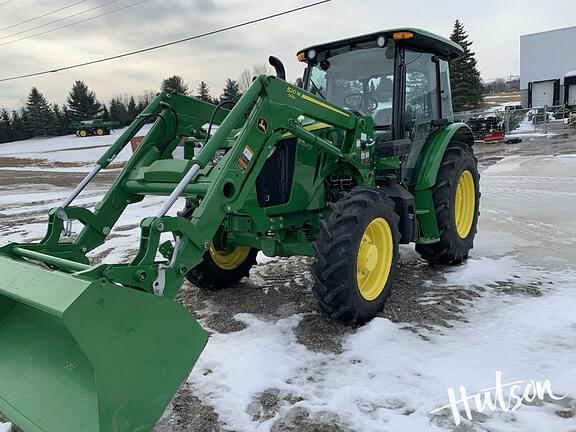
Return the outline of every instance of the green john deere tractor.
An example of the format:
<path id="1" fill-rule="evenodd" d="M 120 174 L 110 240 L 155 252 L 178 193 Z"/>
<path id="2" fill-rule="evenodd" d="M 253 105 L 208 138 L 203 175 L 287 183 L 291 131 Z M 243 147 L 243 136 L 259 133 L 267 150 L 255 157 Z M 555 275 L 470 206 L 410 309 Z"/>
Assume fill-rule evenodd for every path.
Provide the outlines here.
<path id="1" fill-rule="evenodd" d="M 13 243 L 0 247 L 0 411 L 25 431 L 150 431 L 207 343 L 207 334 L 183 307 L 172 300 L 186 278 L 201 288 L 224 288 L 249 275 L 259 250 L 269 256 L 313 256 L 314 291 L 322 311 L 338 321 L 361 325 L 382 310 L 394 282 L 401 244 L 416 243 L 416 250 L 431 264 L 458 264 L 467 258 L 476 232 L 479 197 L 477 163 L 472 151 L 473 133 L 464 123 L 453 123 L 448 62 L 462 53 L 461 48 L 448 40 L 417 29 L 394 29 L 314 46 L 297 54 L 306 65 L 302 88 L 287 83 L 281 61 L 271 57 L 277 76 L 259 76 L 230 111 L 226 104 L 213 105 L 180 94 L 160 93 L 96 163 L 95 167 L 60 206 L 50 211 L 47 233 L 40 243 Z M 129 263 L 91 265 L 87 253 L 104 244 L 124 209 L 149 195 L 167 196 L 157 213 L 142 220 L 139 249 Z M 71 204 L 88 183 L 113 160 L 149 119 L 156 121 L 104 198 L 93 210 Z M 72 240 L 65 238 L 74 219 L 84 227 Z M 167 214 L 179 197 L 187 203 L 177 215 Z M 206 123 L 220 125 L 212 136 L 202 131 Z M 184 159 L 172 157 L 177 145 L 185 145 Z"/>
<path id="2" fill-rule="evenodd" d="M 111 130 L 118 128 L 120 125 L 120 123 L 116 121 L 104 121 L 100 119 L 94 119 L 90 120 L 85 120 L 73 122 L 70 127 L 74 130 L 76 136 L 84 138 L 90 136 L 99 136 L 110 135 Z"/>

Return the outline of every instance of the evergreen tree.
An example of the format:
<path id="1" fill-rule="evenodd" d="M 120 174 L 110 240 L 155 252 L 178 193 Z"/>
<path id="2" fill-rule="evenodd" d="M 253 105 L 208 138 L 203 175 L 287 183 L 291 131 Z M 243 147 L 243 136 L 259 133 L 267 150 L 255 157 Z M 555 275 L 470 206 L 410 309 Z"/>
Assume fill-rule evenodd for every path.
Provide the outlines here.
<path id="1" fill-rule="evenodd" d="M 201 81 L 201 82 L 198 87 L 196 98 L 200 100 L 205 102 L 212 103 L 213 100 L 210 94 L 210 90 L 208 86 L 205 81 Z"/>
<path id="2" fill-rule="evenodd" d="M 102 106 L 102 110 L 101 119 L 104 121 L 110 121 L 110 115 L 108 110 L 105 104 L 103 102 Z"/>
<path id="3" fill-rule="evenodd" d="M 184 81 L 182 77 L 177 75 L 174 75 L 162 81 L 161 87 L 161 91 L 175 91 L 182 94 L 188 94 L 188 84 Z"/>
<path id="4" fill-rule="evenodd" d="M 53 104 L 52 109 L 54 120 L 54 126 L 51 131 L 53 135 L 65 135 L 70 133 L 71 128 L 68 116 L 68 111 L 66 107 L 60 108 L 59 104 Z"/>
<path id="5" fill-rule="evenodd" d="M 31 90 L 27 100 L 25 112 L 26 112 L 26 126 L 29 132 L 34 136 L 45 136 L 50 135 L 53 127 L 54 119 L 53 114 L 44 96 L 34 86 Z"/>
<path id="6" fill-rule="evenodd" d="M 94 92 L 89 90 L 86 84 L 82 81 L 76 81 L 71 90 L 67 99 L 67 103 L 70 116 L 71 119 L 79 121 L 84 120 L 90 120 L 96 118 L 98 118 L 102 111 L 102 106 L 98 101 Z"/>
<path id="7" fill-rule="evenodd" d="M 119 122 L 121 127 L 126 126 L 129 122 L 128 112 L 126 106 L 120 97 L 114 97 L 110 103 L 110 107 L 109 111 L 111 120 Z"/>
<path id="8" fill-rule="evenodd" d="M 453 106 L 455 112 L 470 110 L 480 108 L 482 104 L 483 87 L 475 58 L 475 53 L 470 50 L 472 42 L 468 40 L 468 36 L 461 22 L 456 20 L 450 39 L 461 46 L 464 51 L 464 55 L 450 62 L 450 72 Z"/>
<path id="9" fill-rule="evenodd" d="M 12 132 L 13 140 L 18 140 L 27 139 L 32 137 L 32 135 L 26 126 L 28 117 L 26 110 L 22 109 L 19 111 L 12 111 L 12 116 L 11 120 Z"/>
<path id="10" fill-rule="evenodd" d="M 223 93 L 220 98 L 220 102 L 228 101 L 237 102 L 242 95 L 240 91 L 238 82 L 229 78 L 226 81 L 225 86 L 223 90 Z"/>
<path id="11" fill-rule="evenodd" d="M 128 119 L 128 123 L 130 123 L 134 121 L 139 113 L 138 109 L 137 108 L 135 100 L 133 96 L 131 96 L 128 103 L 127 107 Z"/>
<path id="12" fill-rule="evenodd" d="M 6 109 L 2 109 L 0 116 L 0 143 L 9 142 L 13 140 L 12 126 L 9 114 Z"/>

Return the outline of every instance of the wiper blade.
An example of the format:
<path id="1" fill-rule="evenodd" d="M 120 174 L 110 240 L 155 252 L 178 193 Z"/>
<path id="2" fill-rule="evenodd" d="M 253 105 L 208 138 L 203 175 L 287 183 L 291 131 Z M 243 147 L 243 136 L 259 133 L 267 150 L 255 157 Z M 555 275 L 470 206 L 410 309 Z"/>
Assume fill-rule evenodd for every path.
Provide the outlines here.
<path id="1" fill-rule="evenodd" d="M 319 95 L 324 99 L 327 100 L 327 99 L 320 89 L 311 78 L 310 81 L 310 82 L 316 90 Z"/>

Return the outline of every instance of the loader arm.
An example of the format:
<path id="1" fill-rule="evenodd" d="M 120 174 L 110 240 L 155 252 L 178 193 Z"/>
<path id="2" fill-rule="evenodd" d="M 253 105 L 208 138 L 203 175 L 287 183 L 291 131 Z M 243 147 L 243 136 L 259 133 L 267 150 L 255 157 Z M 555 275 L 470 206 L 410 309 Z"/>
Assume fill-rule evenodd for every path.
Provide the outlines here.
<path id="1" fill-rule="evenodd" d="M 280 222 L 251 202 L 250 190 L 278 141 L 289 135 L 299 138 L 302 145 L 313 146 L 329 160 L 355 173 L 363 184 L 374 184 L 371 167 L 362 163 L 361 156 L 373 134 L 372 118 L 355 115 L 274 77 L 260 76 L 251 86 L 231 111 L 221 110 L 215 113 L 212 105 L 178 94 L 160 93 L 136 120 L 101 157 L 94 168 L 61 206 L 50 211 L 47 235 L 37 244 L 9 244 L 0 248 L 0 270 L 9 277 L 0 283 L 0 338 L 7 348 L 0 353 L 0 410 L 26 430 L 40 431 L 57 430 L 90 431 L 149 430 L 158 418 L 199 355 L 207 340 L 206 334 L 181 306 L 172 301 L 188 271 L 199 263 L 226 220 L 236 216 L 254 225 L 261 236 Z M 166 195 L 166 199 L 157 213 L 142 220 L 139 250 L 130 263 L 90 265 L 87 254 L 103 243 L 128 205 L 141 201 L 147 195 Z M 153 126 L 100 203 L 93 210 L 71 206 L 73 201 L 100 170 L 108 166 L 143 125 L 152 118 L 157 118 Z M 172 154 L 181 141 L 198 136 L 200 127 L 213 116 L 220 127 L 192 160 L 173 160 Z M 301 123 L 302 118 L 312 119 L 338 131 L 343 138 L 336 143 L 308 131 Z M 47 391 L 34 392 L 35 383 L 22 372 L 22 367 L 45 373 Z M 186 198 L 195 203 L 188 215 L 167 216 L 177 198 Z M 73 219 L 85 226 L 73 243 L 62 241 Z M 174 240 L 160 243 L 162 233 L 172 233 Z M 67 388 L 56 399 L 51 391 L 63 385 Z M 39 343 L 36 328 L 41 326 L 44 343 Z M 307 212 L 297 212 L 295 218 L 307 218 Z M 226 153 L 218 161 L 215 155 L 220 151 Z M 109 349 L 119 358 L 111 361 Z M 158 252 L 165 258 L 157 261 Z"/>
<path id="2" fill-rule="evenodd" d="M 189 136 L 210 118 L 212 105 L 180 95 L 161 93 L 99 160 L 96 167 L 106 168 L 151 115 L 158 117 L 154 125 L 105 196 L 93 212 L 81 208 L 65 206 L 51 210 L 48 235 L 37 245 L 22 245 L 12 244 L 0 249 L 0 254 L 44 261 L 64 271 L 76 271 L 79 277 L 91 279 L 106 278 L 116 283 L 173 298 L 181 285 L 185 274 L 199 262 L 222 224 L 227 213 L 233 213 L 243 208 L 246 203 L 248 189 L 245 185 L 253 183 L 274 146 L 284 134 L 290 133 L 327 153 L 327 157 L 348 162 L 362 171 L 356 142 L 373 134 L 370 117 L 359 117 L 278 79 L 263 76 L 257 79 L 229 113 L 223 112 L 217 118 L 222 124 L 202 149 L 186 166 L 178 183 L 163 183 L 165 193 L 171 192 L 162 210 L 142 221 L 140 248 L 131 263 L 87 266 L 79 272 L 75 262 L 87 264 L 86 254 L 102 244 L 128 205 L 140 201 L 148 194 L 163 194 L 154 188 L 159 185 L 145 180 L 154 176 L 154 167 L 163 161 L 182 168 L 181 161 L 168 160 L 182 138 Z M 298 119 L 302 116 L 324 123 L 344 132 L 345 137 L 340 148 L 304 129 Z M 166 216 L 178 197 L 199 196 L 200 202 L 190 218 Z M 72 245 L 60 242 L 65 222 L 78 219 L 85 227 Z M 164 245 L 166 262 L 155 262 L 160 245 L 160 234 L 171 232 L 179 239 L 173 245 Z M 208 166 L 219 149 L 228 149 L 226 156 L 213 167 Z M 219 174 L 209 176 L 210 181 L 206 182 L 208 171 Z M 234 133 L 233 144 L 230 149 L 230 137 Z M 23 251 L 35 251 L 34 257 Z M 366 167 L 366 178 L 370 170 Z M 63 258 L 55 262 L 54 257 Z M 141 174 L 145 170 L 143 182 Z"/>

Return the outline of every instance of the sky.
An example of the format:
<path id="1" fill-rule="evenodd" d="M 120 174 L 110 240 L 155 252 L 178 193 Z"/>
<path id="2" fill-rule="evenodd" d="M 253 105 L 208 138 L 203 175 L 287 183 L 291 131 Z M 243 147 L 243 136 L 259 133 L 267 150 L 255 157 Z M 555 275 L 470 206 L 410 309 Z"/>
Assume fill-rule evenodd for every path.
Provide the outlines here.
<path id="1" fill-rule="evenodd" d="M 214 96 L 220 96 L 225 78 L 237 79 L 243 70 L 265 62 L 269 55 L 276 55 L 284 61 L 290 81 L 302 75 L 303 65 L 297 62 L 295 54 L 299 49 L 319 43 L 401 26 L 416 26 L 449 37 L 455 18 L 462 21 L 472 41 L 483 79 L 487 80 L 519 74 L 520 35 L 576 25 L 576 2 L 572 0 L 545 2 L 540 0 L 506 1 L 486 0 L 480 3 L 439 0 L 433 2 L 418 0 L 394 2 L 382 0 L 332 0 L 332 2 L 279 18 L 159 50 L 118 60 L 49 75 L 0 83 L 0 107 L 16 108 L 22 105 L 31 87 L 36 86 L 50 102 L 63 104 L 74 80 L 84 80 L 101 101 L 107 102 L 115 95 L 138 94 L 159 88 L 162 79 L 175 74 L 181 75 L 194 91 L 202 79 L 207 82 Z M 183 38 L 307 4 L 314 0 L 249 1 L 245 0 L 85 0 L 75 6 L 46 17 L 0 31 L 0 78 L 29 73 L 92 60 Z M 13 0 L 0 7 L 0 29 L 74 3 L 81 0 Z M 115 9 L 129 7 L 75 26 L 10 43 L 17 39 L 83 20 Z M 60 21 L 28 32 L 24 31 L 56 20 Z M 82 14 L 82 11 L 99 6 L 103 7 Z"/>

